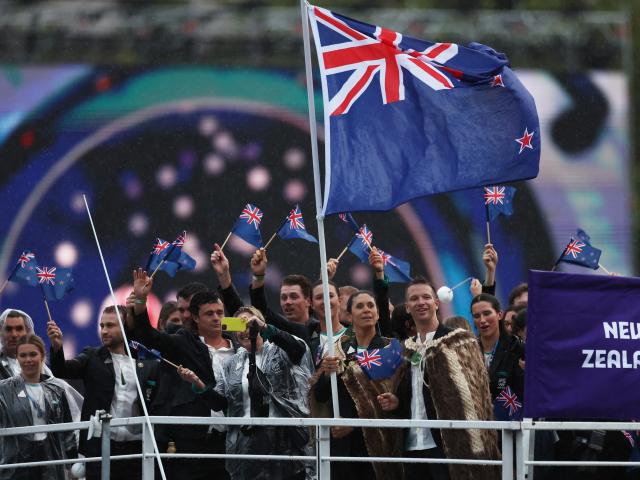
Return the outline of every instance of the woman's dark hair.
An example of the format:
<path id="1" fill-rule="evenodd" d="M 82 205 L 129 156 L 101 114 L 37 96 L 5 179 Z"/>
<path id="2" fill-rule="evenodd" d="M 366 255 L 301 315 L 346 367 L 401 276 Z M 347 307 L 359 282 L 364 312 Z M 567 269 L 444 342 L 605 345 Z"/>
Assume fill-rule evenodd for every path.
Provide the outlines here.
<path id="1" fill-rule="evenodd" d="M 349 296 L 346 307 L 347 311 L 347 312 L 351 313 L 352 310 L 353 300 L 356 297 L 363 294 L 366 294 L 370 296 L 375 300 L 375 297 L 373 293 L 367 290 L 358 290 Z M 376 307 L 377 309 L 377 305 L 376 303 Z"/>
<path id="2" fill-rule="evenodd" d="M 312 293 L 314 289 L 318 286 L 323 284 L 322 280 L 320 279 L 319 279 L 312 284 L 310 288 L 310 292 L 309 299 L 312 295 Z M 336 292 L 339 297 L 339 288 L 337 284 L 331 280 L 330 281 L 329 279 L 328 284 L 334 287 Z"/>
<path id="3" fill-rule="evenodd" d="M 485 293 L 481 293 L 473 298 L 470 305 L 471 307 L 475 304 L 484 301 L 490 303 L 492 307 L 496 312 L 500 312 L 501 308 L 499 300 L 494 296 L 490 294 Z"/>
<path id="4" fill-rule="evenodd" d="M 412 323 L 413 321 L 411 315 L 407 312 L 405 307 L 405 303 L 400 303 L 395 306 L 391 315 L 391 325 L 394 336 L 401 340 L 401 341 L 409 338 L 409 332 L 406 327 L 407 323 Z"/>

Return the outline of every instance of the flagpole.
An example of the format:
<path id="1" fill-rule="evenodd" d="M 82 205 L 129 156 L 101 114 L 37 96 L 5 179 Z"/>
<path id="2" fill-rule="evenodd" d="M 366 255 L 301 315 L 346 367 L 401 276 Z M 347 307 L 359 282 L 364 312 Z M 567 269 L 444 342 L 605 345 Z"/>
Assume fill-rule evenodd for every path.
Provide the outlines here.
<path id="1" fill-rule="evenodd" d="M 351 244 L 351 243 L 345 247 L 337 257 L 336 260 L 339 261 L 342 257 L 348 250 Z"/>
<path id="2" fill-rule="evenodd" d="M 600 263 L 598 263 L 598 265 L 607 275 L 611 275 L 611 272 L 605 268 L 605 266 Z"/>
<path id="3" fill-rule="evenodd" d="M 313 165 L 315 198 L 317 217 L 318 234 L 322 284 L 324 305 L 328 352 L 330 356 L 334 355 L 333 333 L 329 293 L 329 283 L 327 265 L 326 244 L 324 230 L 324 217 L 322 213 L 322 197 L 321 192 L 317 137 L 317 131 L 311 59 L 309 28 L 309 21 L 306 0 L 300 0 L 301 17 L 303 36 L 307 94 L 309 108 L 308 112 L 310 125 L 311 149 Z M 330 376 L 332 396 L 333 413 L 335 418 L 340 417 L 337 393 L 337 375 L 333 371 Z"/>
<path id="4" fill-rule="evenodd" d="M 464 280 L 460 282 L 452 287 L 451 286 L 451 290 L 455 290 L 455 289 L 472 280 L 473 278 L 474 277 L 469 277 Z"/>
<path id="5" fill-rule="evenodd" d="M 267 243 L 263 248 L 266 250 L 274 239 L 276 237 L 277 233 L 277 232 L 272 235 Z"/>
<path id="6" fill-rule="evenodd" d="M 221 249 L 222 251 L 230 238 L 231 234 L 232 236 L 232 231 L 230 231 L 224 241 L 221 247 Z"/>
<path id="7" fill-rule="evenodd" d="M 50 310 L 46 297 L 43 298 L 45 307 L 47 312 L 49 321 L 53 321 L 52 318 Z"/>
<path id="8" fill-rule="evenodd" d="M 142 401 L 140 402 L 143 412 L 153 445 L 156 459 L 162 479 L 166 480 L 166 476 L 155 437 L 153 427 L 150 420 L 146 404 L 142 399 L 145 398 L 137 375 L 134 375 L 137 390 L 139 397 Z M 110 279 L 102 251 L 100 245 L 87 200 L 83 193 L 83 198 L 88 216 L 94 236 L 108 286 L 114 306 L 117 306 L 118 304 Z M 124 344 L 127 354 L 131 360 L 134 371 L 136 370 L 135 362 L 132 355 L 120 311 L 117 307 L 115 310 L 120 328 L 123 336 Z"/>
<path id="9" fill-rule="evenodd" d="M 5 279 L 1 287 L 0 288 L 0 295 L 1 295 L 8 284 L 9 280 L 9 277 L 6 278 L 8 279 Z"/>
<path id="10" fill-rule="evenodd" d="M 487 241 L 488 244 L 491 244 L 490 223 L 489 210 L 489 206 L 485 202 L 486 225 Z"/>

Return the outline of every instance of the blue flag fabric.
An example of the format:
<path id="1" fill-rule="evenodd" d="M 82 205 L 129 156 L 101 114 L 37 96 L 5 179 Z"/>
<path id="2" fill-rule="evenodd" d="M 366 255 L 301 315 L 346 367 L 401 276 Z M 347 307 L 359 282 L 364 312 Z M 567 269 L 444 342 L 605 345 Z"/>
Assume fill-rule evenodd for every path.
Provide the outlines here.
<path id="1" fill-rule="evenodd" d="M 594 247 L 590 243 L 590 238 L 583 229 L 578 229 L 575 235 L 571 238 L 558 262 L 574 264 L 596 270 L 599 268 L 599 262 L 602 251 Z"/>
<path id="2" fill-rule="evenodd" d="M 73 290 L 75 286 L 75 282 L 72 275 L 72 270 L 68 268 L 48 267 L 45 266 L 41 267 L 36 267 L 36 274 L 44 296 L 49 301 L 60 300 L 68 293 Z"/>
<path id="3" fill-rule="evenodd" d="M 640 419 L 640 390 L 638 386 L 638 373 L 640 369 L 640 349 L 637 344 L 640 339 L 640 278 L 634 278 L 552 272 L 530 271 L 528 281 L 529 292 L 527 330 L 524 413 L 526 417 L 573 420 L 583 419 L 628 421 Z"/>
<path id="4" fill-rule="evenodd" d="M 412 280 L 410 273 L 411 268 L 409 262 L 400 259 L 389 254 L 378 248 L 378 252 L 381 254 L 384 264 L 384 272 L 387 278 L 390 283 L 406 283 Z"/>
<path id="5" fill-rule="evenodd" d="M 20 257 L 8 279 L 10 281 L 29 286 L 37 286 L 39 282 L 38 278 L 36 275 L 36 268 L 38 267 L 33 253 L 29 251 L 23 251 Z"/>
<path id="6" fill-rule="evenodd" d="M 341 220 L 349 225 L 356 234 L 360 231 L 360 226 L 355 220 L 352 214 L 347 212 L 346 213 L 342 213 L 338 214 L 338 216 Z"/>
<path id="7" fill-rule="evenodd" d="M 251 204 L 247 204 L 243 209 L 239 217 L 232 228 L 232 232 L 247 242 L 258 248 L 263 246 L 261 234 L 259 227 L 264 213 L 257 207 Z"/>
<path id="8" fill-rule="evenodd" d="M 520 421 L 523 417 L 523 406 L 521 402 L 522 401 L 511 388 L 507 385 L 494 400 L 494 414 L 495 420 L 502 421 Z"/>
<path id="9" fill-rule="evenodd" d="M 143 344 L 139 342 L 131 340 L 129 344 L 132 349 L 137 352 L 137 356 L 139 360 L 152 359 L 154 358 L 159 360 L 163 360 L 163 358 L 158 350 L 150 349 Z"/>
<path id="10" fill-rule="evenodd" d="M 349 251 L 355 255 L 364 263 L 368 263 L 368 258 L 372 243 L 373 234 L 365 224 L 359 230 L 354 236 L 349 244 Z"/>
<path id="11" fill-rule="evenodd" d="M 390 343 L 386 347 L 379 349 L 362 350 L 356 354 L 356 358 L 361 368 L 371 380 L 381 380 L 389 378 L 394 374 L 397 369 L 403 362 L 402 347 L 398 339 L 393 338 Z"/>
<path id="12" fill-rule="evenodd" d="M 276 234 L 284 239 L 300 239 L 315 243 L 318 243 L 317 239 L 307 232 L 303 219 L 302 213 L 298 205 L 295 206 L 286 218 L 283 224 Z"/>
<path id="13" fill-rule="evenodd" d="M 516 192 L 515 187 L 505 186 L 494 186 L 490 187 L 484 187 L 484 198 L 485 204 L 488 214 L 488 218 L 492 221 L 501 214 L 508 216 L 513 215 L 513 198 Z"/>
<path id="14" fill-rule="evenodd" d="M 162 239 L 157 238 L 152 251 L 147 262 L 146 271 L 153 272 L 158 269 L 167 273 L 170 277 L 174 277 L 179 270 L 191 270 L 195 268 L 196 264 L 195 260 L 182 250 L 186 236 L 186 232 L 183 232 L 174 242 L 170 243 Z"/>
<path id="15" fill-rule="evenodd" d="M 381 249 L 377 248 L 382 257 L 384 265 L 384 272 L 387 278 L 390 283 L 406 283 L 412 280 L 410 273 L 411 268 L 409 262 L 402 260 L 387 253 Z M 370 249 L 363 239 L 361 235 L 355 235 L 348 247 L 349 251 L 359 258 L 362 263 L 369 263 L 369 257 Z M 364 225 L 362 231 L 370 232 Z"/>
<path id="16" fill-rule="evenodd" d="M 385 211 L 414 198 L 437 193 L 533 178 L 538 175 L 540 154 L 540 128 L 534 100 L 509 67 L 506 56 L 484 45 L 473 43 L 466 47 L 451 43 L 436 43 L 412 38 L 390 30 L 360 22 L 319 7 L 309 6 L 308 11 L 319 61 L 324 101 L 324 123 L 328 133 L 325 139 L 325 215 L 342 212 Z"/>

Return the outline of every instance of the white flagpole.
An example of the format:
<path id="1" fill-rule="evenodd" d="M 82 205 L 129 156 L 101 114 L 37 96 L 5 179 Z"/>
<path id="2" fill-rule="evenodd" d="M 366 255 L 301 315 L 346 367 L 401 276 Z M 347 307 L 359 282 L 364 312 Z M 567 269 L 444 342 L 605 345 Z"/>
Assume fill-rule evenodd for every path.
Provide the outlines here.
<path id="1" fill-rule="evenodd" d="M 330 302 L 329 301 L 329 281 L 328 277 L 326 247 L 322 209 L 322 199 L 320 181 L 320 175 L 317 140 L 317 131 L 311 60 L 309 26 L 309 22 L 307 9 L 309 4 L 304 0 L 300 0 L 306 75 L 306 81 L 309 111 L 311 146 L 313 164 L 315 197 L 316 205 L 319 246 L 325 317 L 328 351 L 329 355 L 334 355 L 333 334 Z M 333 412 L 336 419 L 340 416 L 337 392 L 337 377 L 334 371 L 330 376 L 332 395 Z"/>
<path id="2" fill-rule="evenodd" d="M 159 451 L 155 437 L 153 427 L 150 421 L 149 414 L 144 400 L 144 396 L 141 387 L 137 374 L 134 375 L 137 389 L 147 426 L 149 429 L 157 462 L 162 479 L 166 480 L 166 476 L 164 470 Z M 118 306 L 118 303 L 112 287 L 104 258 L 101 249 L 96 230 L 92 218 L 88 203 L 85 195 L 83 193 L 83 198 L 100 257 L 103 268 L 114 306 Z M 126 335 L 123 320 L 117 307 L 115 310 L 122 333 L 125 347 L 135 373 L 136 369 L 135 361 L 132 356 L 128 340 Z"/>

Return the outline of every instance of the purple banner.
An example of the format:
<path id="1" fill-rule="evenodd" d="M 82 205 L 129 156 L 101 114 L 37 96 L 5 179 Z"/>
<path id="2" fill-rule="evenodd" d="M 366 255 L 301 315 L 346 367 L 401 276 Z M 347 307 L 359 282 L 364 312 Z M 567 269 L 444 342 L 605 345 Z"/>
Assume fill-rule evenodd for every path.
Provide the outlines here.
<path id="1" fill-rule="evenodd" d="M 640 419 L 640 310 L 640 279 L 599 275 L 582 275 L 551 272 L 529 271 L 529 306 L 527 326 L 525 381 L 525 417 L 537 418 L 635 420 Z"/>

